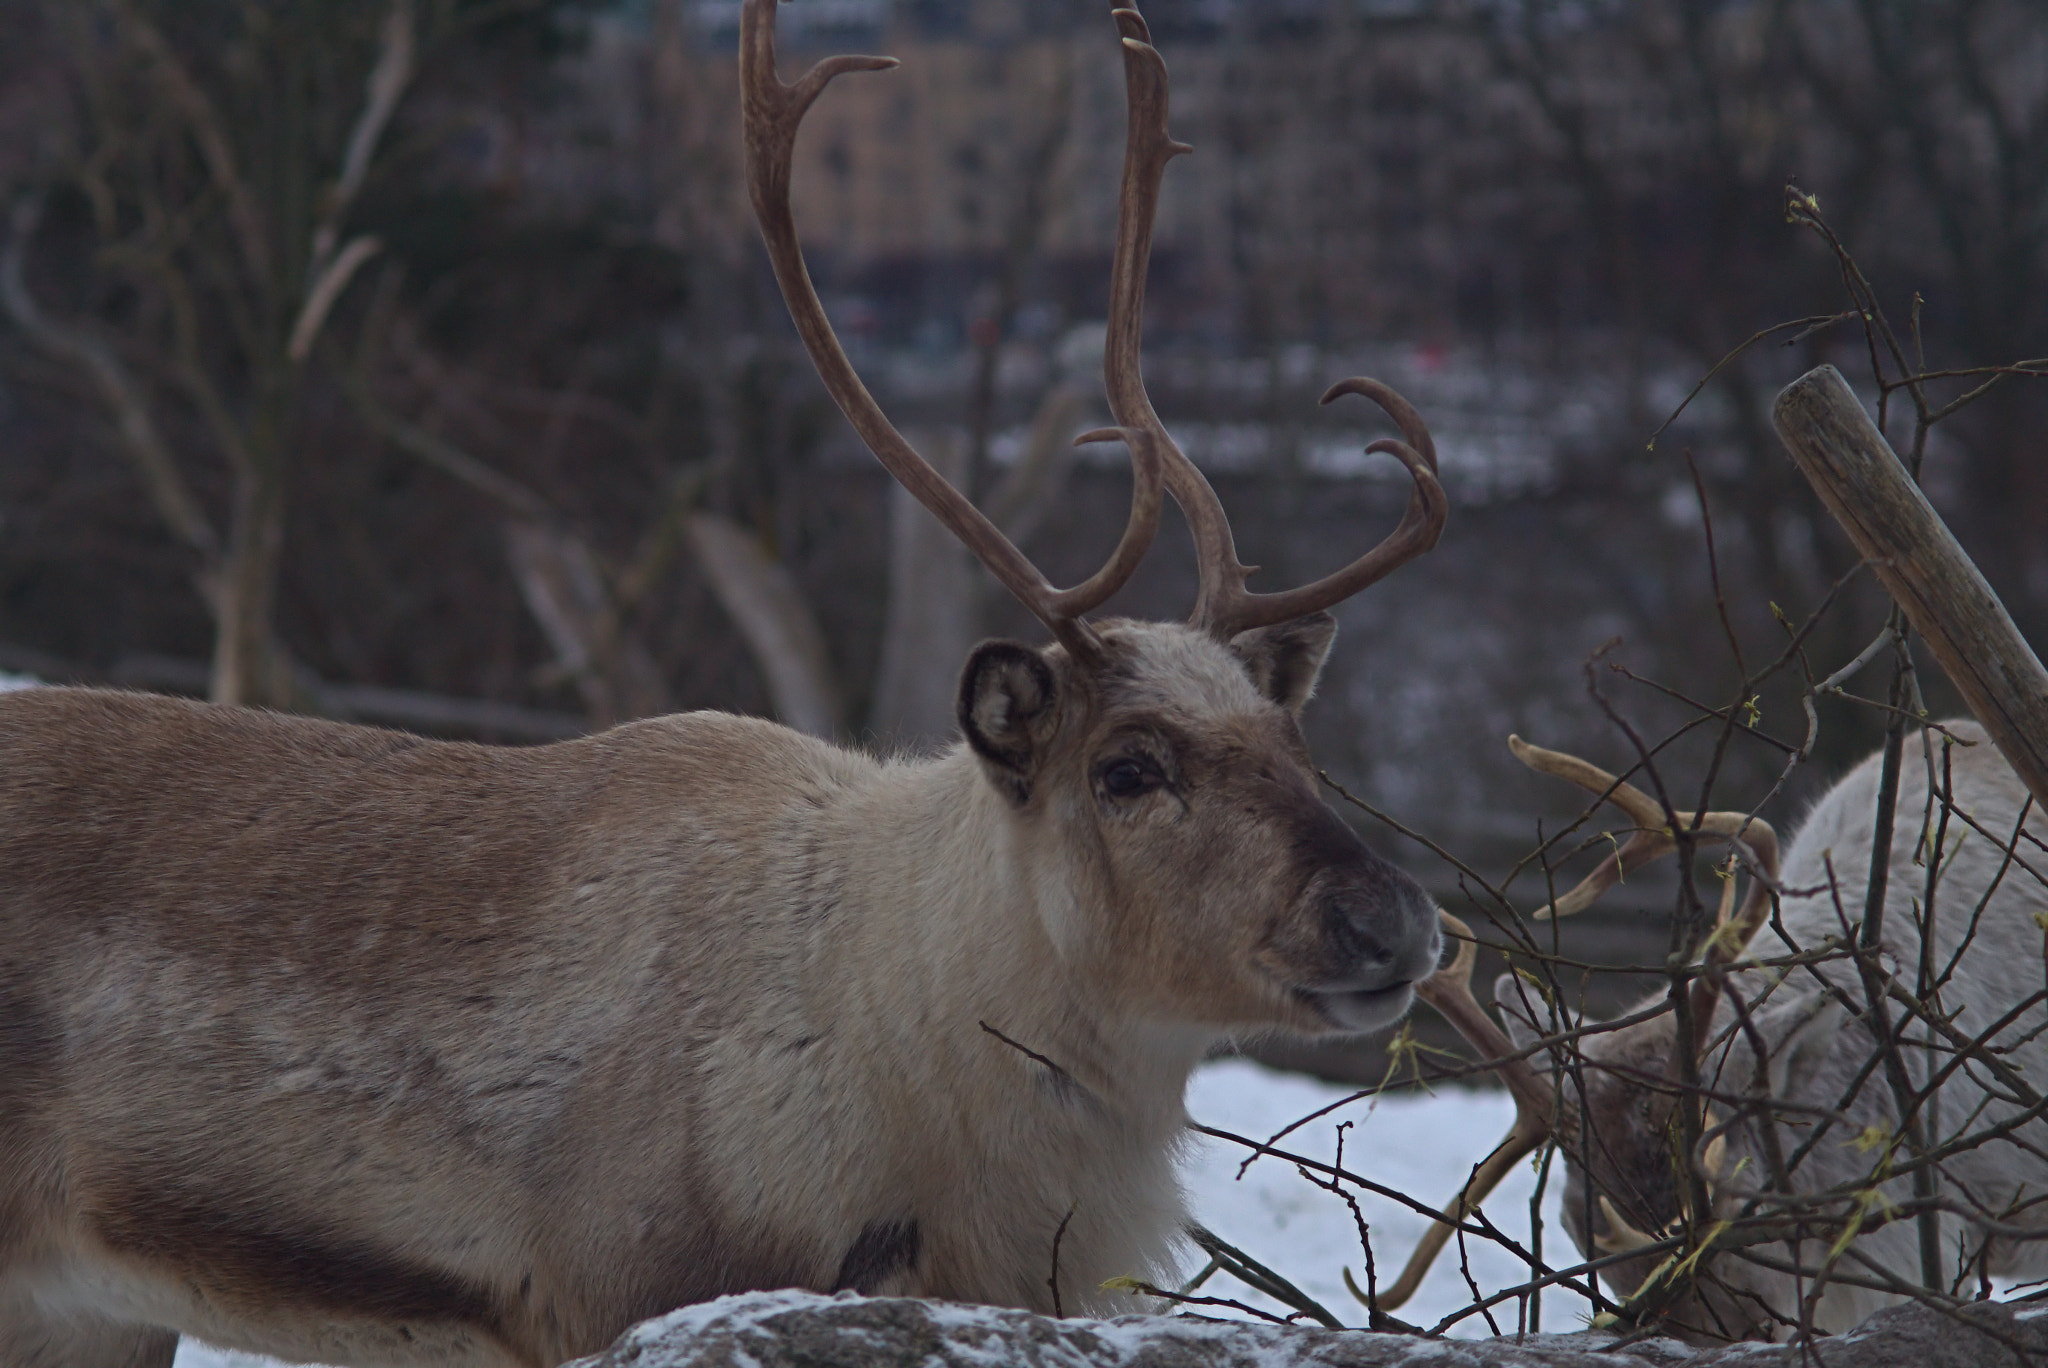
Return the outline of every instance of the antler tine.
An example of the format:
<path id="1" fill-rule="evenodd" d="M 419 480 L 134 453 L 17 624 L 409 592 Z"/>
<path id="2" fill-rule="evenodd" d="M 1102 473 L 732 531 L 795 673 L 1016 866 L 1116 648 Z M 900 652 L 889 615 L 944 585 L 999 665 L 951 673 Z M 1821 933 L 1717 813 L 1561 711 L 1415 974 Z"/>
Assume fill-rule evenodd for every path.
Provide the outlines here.
<path id="1" fill-rule="evenodd" d="M 1414 484 L 1402 520 L 1391 534 L 1350 564 L 1306 586 L 1259 595 L 1239 589 L 1218 613 L 1220 636 L 1299 617 L 1330 607 L 1357 593 L 1436 546 L 1448 514 L 1448 498 L 1439 480 L 1434 442 L 1415 408 L 1382 381 L 1360 376 L 1338 381 L 1319 400 L 1324 405 L 1352 393 L 1373 399 L 1403 430 L 1406 440 L 1383 438 L 1367 444 L 1366 452 L 1392 454 L 1406 467 Z"/>
<path id="2" fill-rule="evenodd" d="M 1159 433 L 1141 423 L 1085 434 L 1083 442 L 1120 436 L 1131 448 L 1134 498 L 1123 536 L 1102 569 L 1078 586 L 1058 591 L 985 515 L 928 464 L 890 423 L 861 380 L 840 345 L 807 272 L 790 204 L 791 169 L 796 133 L 807 110 L 831 80 L 844 72 L 882 70 L 899 65 L 894 57 L 836 56 L 820 61 L 794 84 L 783 84 L 776 72 L 776 0 L 747 0 L 742 15 L 740 64 L 747 181 L 756 217 L 791 318 L 826 387 L 866 445 L 898 481 L 962 541 L 1016 597 L 1078 657 L 1099 654 L 1099 641 L 1080 616 L 1101 604 L 1130 578 L 1156 533 L 1165 479 Z"/>
<path id="3" fill-rule="evenodd" d="M 1731 915 L 1735 889 L 1734 870 L 1729 870 L 1714 929 L 1707 938 L 1700 958 L 1705 971 L 1691 986 L 1692 1045 L 1695 1057 L 1700 1056 L 1714 1035 L 1715 1008 L 1722 991 L 1726 968 L 1740 959 L 1769 917 L 1779 868 L 1776 832 L 1758 818 L 1740 836 L 1757 860 L 1758 872 L 1754 872 L 1740 909 Z"/>
<path id="4" fill-rule="evenodd" d="M 1119 424 L 1155 433 L 1166 462 L 1166 483 L 1189 523 L 1197 554 L 1199 589 L 1191 623 L 1224 640 L 1250 628 L 1291 620 L 1333 605 L 1435 545 L 1447 514 L 1448 502 L 1437 476 L 1434 444 L 1417 411 L 1384 383 L 1361 377 L 1338 382 L 1323 397 L 1324 404 L 1353 392 L 1372 398 L 1393 418 L 1406 440 L 1381 439 L 1366 450 L 1393 454 L 1410 471 L 1415 487 L 1402 522 L 1392 535 L 1352 564 L 1309 585 L 1279 593 L 1254 595 L 1243 587 L 1254 568 L 1239 562 L 1227 516 L 1212 486 L 1164 429 L 1144 387 L 1140 358 L 1146 268 L 1165 164 L 1190 148 L 1172 139 L 1167 130 L 1168 84 L 1164 63 L 1150 44 L 1145 22 L 1134 9 L 1117 9 L 1113 14 L 1123 38 L 1128 106 L 1127 146 L 1112 277 L 1105 378 L 1111 408 Z"/>
<path id="5" fill-rule="evenodd" d="M 1535 771 L 1562 778 L 1619 806 L 1637 828 L 1613 858 L 1607 860 L 1565 895 L 1531 915 L 1537 919 L 1570 915 L 1583 910 L 1628 873 L 1678 849 L 1663 806 L 1636 787 L 1581 758 L 1532 745 L 1511 734 L 1507 744 L 1516 758 Z M 1776 882 L 1777 842 L 1774 830 L 1760 818 L 1738 812 L 1709 812 L 1688 828 L 1690 834 L 1739 841 L 1749 847 L 1766 879 Z"/>
<path id="6" fill-rule="evenodd" d="M 1731 914 L 1734 898 L 1733 873 L 1723 895 L 1714 929 L 1704 944 L 1701 961 L 1707 971 L 1692 984 L 1691 996 L 1695 1053 L 1711 1038 L 1714 1012 L 1725 968 L 1738 960 L 1769 917 L 1772 891 L 1778 881 L 1778 840 L 1774 829 L 1761 818 L 1734 812 L 1709 812 L 1690 829 L 1694 834 L 1739 842 L 1749 850 L 1755 865 L 1749 889 L 1740 909 Z M 1580 758 L 1536 747 L 1510 735 L 1509 746 L 1514 755 L 1530 768 L 1565 779 L 1617 803 L 1639 827 L 1618 852 L 1561 899 L 1534 914 L 1538 917 L 1570 915 L 1590 904 L 1627 873 L 1678 848 L 1660 804 L 1639 790 Z"/>
<path id="7" fill-rule="evenodd" d="M 1517 1058 L 1514 1044 L 1472 996 L 1470 977 L 1476 958 L 1477 942 L 1464 922 L 1439 909 L 1439 920 L 1460 945 L 1453 961 L 1417 986 L 1417 993 L 1449 1021 L 1483 1058 L 1492 1061 L 1516 1102 L 1516 1119 L 1509 1133 L 1479 1165 L 1463 1189 L 1418 1244 L 1399 1277 L 1377 1296 L 1377 1309 L 1392 1311 L 1409 1300 L 1461 1221 L 1471 1214 L 1513 1168 L 1554 1134 L 1557 1120 L 1551 1083 L 1525 1058 Z"/>
<path id="8" fill-rule="evenodd" d="M 1778 841 L 1774 829 L 1760 818 L 1751 818 L 1738 834 L 1755 858 L 1756 870 L 1740 910 L 1731 917 L 1727 913 L 1733 890 L 1732 873 L 1715 931 L 1708 939 L 1702 958 L 1710 966 L 1720 967 L 1738 960 L 1769 917 L 1773 887 L 1778 881 Z"/>
<path id="9" fill-rule="evenodd" d="M 1462 1220 L 1471 1215 L 1513 1169 L 1552 1136 L 1551 1122 L 1542 1120 L 1539 1127 L 1525 1124 L 1525 1114 L 1518 1112 L 1516 1123 L 1506 1138 L 1482 1161 L 1452 1204 L 1443 1210 L 1416 1247 L 1397 1279 L 1380 1293 L 1372 1305 L 1383 1311 L 1395 1311 L 1414 1294 Z"/>
<path id="10" fill-rule="evenodd" d="M 1538 1107 L 1547 1106 L 1550 1090 L 1547 1080 L 1524 1059 L 1507 1059 L 1518 1052 L 1510 1039 L 1478 1003 L 1471 990 L 1470 979 L 1477 955 L 1478 941 L 1464 921 L 1439 909 L 1439 922 L 1458 947 L 1452 961 L 1415 986 L 1418 995 L 1448 1021 L 1470 1045 L 1488 1060 L 1501 1061 L 1499 1071 L 1519 1102 Z"/>
<path id="11" fill-rule="evenodd" d="M 1168 132 L 1168 79 L 1163 60 L 1150 44 L 1147 26 L 1137 10 L 1119 7 L 1111 14 L 1121 34 L 1127 95 L 1127 144 L 1120 189 L 1117 233 L 1114 247 L 1104 365 L 1105 391 L 1117 422 L 1154 433 L 1164 455 L 1166 484 L 1187 519 L 1196 544 L 1199 576 L 1198 605 L 1218 595 L 1222 581 L 1240 583 L 1251 569 L 1238 563 L 1228 522 L 1213 489 L 1165 429 L 1151 403 L 1142 377 L 1141 356 L 1146 273 L 1162 178 L 1168 161 L 1193 149 L 1173 139 Z"/>

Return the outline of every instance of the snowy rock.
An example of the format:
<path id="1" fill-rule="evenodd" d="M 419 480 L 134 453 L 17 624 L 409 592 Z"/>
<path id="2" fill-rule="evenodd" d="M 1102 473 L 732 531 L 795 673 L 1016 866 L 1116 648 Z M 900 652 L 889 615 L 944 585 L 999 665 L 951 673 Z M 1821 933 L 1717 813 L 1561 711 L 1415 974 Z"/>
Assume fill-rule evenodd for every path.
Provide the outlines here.
<path id="1" fill-rule="evenodd" d="M 1700 1351 L 1662 1339 L 1619 1346 L 1610 1335 L 1587 1333 L 1460 1341 L 1197 1319 L 1132 1316 L 1109 1320 L 1056 1320 L 1024 1312 L 944 1303 L 788 1291 L 727 1297 L 635 1326 L 601 1356 L 578 1361 L 577 1368 L 1804 1368 L 2021 1368 L 2048 1363 L 2048 1310 L 2021 1311 L 1994 1302 L 1967 1307 L 1960 1318 L 1915 1305 L 1883 1311 L 1847 1335 L 1819 1341 L 1808 1358 L 1792 1347 L 1749 1344 Z"/>

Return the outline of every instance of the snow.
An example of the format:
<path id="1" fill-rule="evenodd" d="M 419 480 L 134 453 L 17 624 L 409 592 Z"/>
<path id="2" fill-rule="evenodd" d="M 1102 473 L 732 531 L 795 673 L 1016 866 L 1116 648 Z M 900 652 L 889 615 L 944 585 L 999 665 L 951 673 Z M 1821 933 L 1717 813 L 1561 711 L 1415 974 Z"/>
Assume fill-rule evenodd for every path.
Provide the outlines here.
<path id="1" fill-rule="evenodd" d="M 260 1356 L 222 1349 L 199 1343 L 187 1337 L 182 1339 L 174 1363 L 174 1368 L 276 1368 L 278 1361 Z"/>
<path id="2" fill-rule="evenodd" d="M 901 1357 L 908 1344 L 927 1344 L 926 1333 L 935 1334 L 943 1347 L 925 1354 L 925 1364 L 952 1363 L 974 1368 L 1013 1368 L 1025 1359 L 1046 1368 L 1087 1368 L 1090 1364 L 1134 1368 L 1159 1361 L 1211 1357 L 1220 1348 L 1231 1361 L 1266 1368 L 1300 1368 L 1307 1360 L 1282 1326 L 1223 1324 L 1204 1317 L 1129 1315 L 1112 1320 L 1080 1322 L 1085 1336 L 1036 1338 L 1025 1351 L 1018 1340 L 1028 1313 L 1003 1308 L 941 1303 L 925 1303 L 920 1324 L 904 1323 L 887 1330 L 871 1329 L 839 1304 L 860 1301 L 857 1293 L 778 1292 L 736 1294 L 650 1320 L 628 1332 L 627 1345 L 665 1362 L 684 1352 L 697 1337 L 711 1332 L 719 1337 L 717 1356 L 751 1368 L 762 1362 L 747 1351 L 781 1334 L 775 1320 L 789 1312 L 806 1313 L 832 1323 L 841 1348 L 851 1341 L 857 1355 L 878 1361 Z M 1470 1368 L 1469 1346 L 1410 1340 L 1401 1354 L 1402 1364 L 1440 1363 L 1446 1368 Z M 1537 1354 L 1553 1337 L 1539 1333 L 1516 1343 Z M 1661 1340 L 1660 1345 L 1684 1355 L 1683 1347 Z"/>
<path id="3" fill-rule="evenodd" d="M 1281 1160 L 1259 1157 L 1240 1178 L 1238 1168 L 1249 1150 L 1200 1136 L 1183 1171 L 1193 1216 L 1227 1242 L 1287 1278 L 1347 1324 L 1363 1324 L 1364 1311 L 1343 1287 L 1345 1267 L 1364 1285 L 1364 1266 L 1356 1226 L 1347 1205 Z M 1447 1203 L 1467 1174 L 1507 1131 L 1513 1113 L 1505 1093 L 1441 1089 L 1432 1095 L 1405 1094 L 1349 1103 L 1275 1143 L 1277 1148 L 1327 1163 L 1335 1157 L 1336 1128 L 1345 1121 L 1344 1167 L 1435 1208 Z M 1270 1071 L 1244 1060 L 1208 1064 L 1195 1075 L 1188 1094 L 1188 1112 L 1198 1122 L 1262 1141 L 1311 1111 L 1345 1100 L 1352 1090 Z M 1371 1236 L 1379 1278 L 1390 1282 L 1425 1229 L 1426 1219 L 1390 1200 L 1365 1193 L 1358 1199 Z M 1413 1300 L 1397 1314 L 1426 1327 L 1473 1301 L 1453 1245 L 1445 1251 Z M 1525 1165 L 1510 1176 L 1483 1209 L 1504 1232 L 1526 1245 L 1535 1173 Z M 1473 1244 L 1468 1253 L 1472 1277 L 1488 1292 L 1527 1280 L 1527 1268 L 1496 1246 Z M 179 1349 L 176 1368 L 268 1368 L 273 1361 L 188 1342 Z M 1577 1295 L 1551 1290 L 1543 1300 L 1541 1328 L 1555 1332 L 1581 1329 L 1588 1307 Z M 1559 1177 L 1554 1175 L 1545 1200 L 1546 1249 L 1557 1264 L 1573 1254 L 1557 1223 Z M 1229 1298 L 1268 1310 L 1285 1309 L 1220 1274 L 1204 1285 L 1200 1294 Z M 1518 1305 L 1511 1300 L 1494 1309 L 1503 1332 L 1517 1328 Z M 1482 1317 L 1472 1317 L 1450 1328 L 1458 1336 L 1492 1334 Z M 1226 1309 L 1203 1308 L 1204 1314 L 1230 1316 Z"/>
<path id="4" fill-rule="evenodd" d="M 1203 1136 L 1184 1174 L 1193 1217 L 1227 1242 L 1283 1276 L 1346 1324 L 1362 1324 L 1365 1312 L 1343 1284 L 1346 1267 L 1362 1288 L 1367 1280 L 1357 1226 L 1347 1204 L 1282 1160 L 1261 1156 L 1238 1178 L 1247 1149 Z M 1351 1102 L 1273 1143 L 1276 1148 L 1327 1163 L 1335 1158 L 1337 1128 L 1345 1123 L 1343 1168 L 1437 1209 L 1449 1203 L 1471 1170 L 1506 1135 L 1514 1115 L 1506 1092 L 1442 1088 L 1433 1093 L 1404 1093 Z M 1353 1091 L 1297 1076 L 1274 1073 L 1248 1061 L 1230 1060 L 1207 1065 L 1192 1079 L 1187 1110 L 1196 1121 L 1262 1142 L 1299 1117 L 1353 1096 Z M 1394 1279 L 1430 1223 L 1424 1216 L 1392 1200 L 1346 1187 L 1358 1198 L 1382 1286 Z M 1473 1302 L 1454 1243 L 1444 1251 L 1399 1318 L 1427 1328 Z M 1529 1247 L 1529 1201 L 1536 1189 L 1537 1173 L 1525 1164 L 1507 1177 L 1482 1209 L 1505 1235 Z M 1488 1294 L 1529 1280 L 1528 1267 L 1496 1244 L 1472 1242 L 1466 1251 L 1473 1280 Z M 1562 1174 L 1553 1172 L 1543 1200 L 1544 1248 L 1553 1267 L 1579 1261 L 1558 1223 Z M 1543 1297 L 1540 1328 L 1554 1332 L 1582 1329 L 1591 1306 L 1576 1294 L 1552 1288 Z M 1285 1310 L 1266 1298 L 1219 1276 L 1200 1290 L 1272 1311 Z M 1494 1333 L 1481 1316 L 1448 1327 L 1452 1335 L 1476 1337 Z M 1510 1300 L 1493 1309 L 1502 1332 L 1517 1329 L 1518 1305 Z"/>

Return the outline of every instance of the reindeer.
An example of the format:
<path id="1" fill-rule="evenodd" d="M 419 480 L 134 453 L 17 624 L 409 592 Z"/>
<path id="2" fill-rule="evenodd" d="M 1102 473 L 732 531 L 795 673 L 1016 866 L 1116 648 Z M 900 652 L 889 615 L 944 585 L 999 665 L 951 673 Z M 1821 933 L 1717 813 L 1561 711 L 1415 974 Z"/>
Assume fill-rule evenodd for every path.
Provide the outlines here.
<path id="1" fill-rule="evenodd" d="M 1057 1312 L 1124 1306 L 1103 1280 L 1168 1268 L 1184 1218 L 1174 1171 L 1188 1073 L 1218 1038 L 1245 1031 L 1360 1032 L 1397 1020 L 1440 955 L 1434 905 L 1323 803 L 1298 724 L 1335 630 L 1327 609 L 1434 545 L 1446 510 L 1427 427 L 1397 394 L 1363 378 L 1331 389 L 1378 400 L 1404 434 L 1372 443 L 1408 466 L 1415 490 L 1395 534 L 1325 580 L 1277 594 L 1249 593 L 1221 504 L 1152 412 L 1137 362 L 1149 235 L 1170 140 L 1165 70 L 1136 12 L 1119 10 L 1131 129 L 1115 256 L 1106 389 L 1135 473 L 1124 537 L 1086 583 L 1059 591 L 900 438 L 855 376 L 807 279 L 788 202 L 790 154 L 802 114 L 833 76 L 887 59 L 835 57 L 788 87 L 776 77 L 774 0 L 747 0 L 741 49 L 748 183 L 791 314 L 828 387 L 873 451 L 1047 627 L 1052 644 L 982 643 L 960 675 L 960 744 L 932 758 L 873 758 L 749 718 L 703 712 L 644 720 L 555 746 L 493 748 L 186 701 L 67 688 L 0 699 L 0 1362 L 11 1368 L 162 1368 L 181 1334 L 283 1358 L 366 1365 L 545 1365 L 597 1350 L 640 1318 L 718 1294 L 788 1285 L 965 1299 Z M 1198 605 L 1188 624 L 1090 619 L 1147 550 L 1167 491 L 1187 514 L 1201 557 Z"/>
<path id="2" fill-rule="evenodd" d="M 1588 762 L 1509 739 L 1518 759 L 1615 802 L 1637 828 L 1617 854 L 1538 917 L 1578 912 L 1632 869 L 1701 840 L 1738 842 L 1754 879 L 1738 911 L 1733 871 L 1692 981 L 1627 1013 L 1617 1028 L 1566 1021 L 1521 976 L 1503 975 L 1494 985 L 1505 1033 L 1479 1007 L 1468 987 L 1474 944 L 1464 924 L 1445 918 L 1465 942 L 1453 963 L 1419 990 L 1501 1071 L 1517 1102 L 1517 1121 L 1376 1304 L 1391 1311 L 1409 1296 L 1445 1242 L 1505 1173 L 1542 1144 L 1554 1142 L 1566 1160 L 1565 1225 L 1616 1295 L 1663 1314 L 1671 1327 L 1696 1339 L 1776 1338 L 1803 1327 L 1839 1333 L 1882 1306 L 1923 1291 L 1932 1264 L 1941 1295 L 1990 1277 L 2048 1277 L 2048 1044 L 2042 1037 L 2048 825 L 1980 725 L 1951 721 L 1922 734 L 1924 763 L 1903 765 L 1879 940 L 1858 956 L 1874 844 L 1881 757 L 1868 758 L 1814 804 L 1779 871 L 1776 834 L 1756 817 L 1725 812 L 1686 817 Z M 1913 1003 L 1939 1002 L 1939 1020 Z"/>

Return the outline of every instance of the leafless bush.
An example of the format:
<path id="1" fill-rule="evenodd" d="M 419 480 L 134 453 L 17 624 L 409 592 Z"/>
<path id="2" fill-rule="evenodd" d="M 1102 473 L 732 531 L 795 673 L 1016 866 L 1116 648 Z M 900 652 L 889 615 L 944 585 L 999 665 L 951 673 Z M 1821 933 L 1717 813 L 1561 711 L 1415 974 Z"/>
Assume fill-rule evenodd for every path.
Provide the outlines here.
<path id="1" fill-rule="evenodd" d="M 1407 1051 L 1415 1076 L 1431 1081 L 1502 1072 L 1520 1117 L 1399 1278 L 1387 1280 L 1361 1220 L 1368 1324 L 1387 1329 L 1433 1255 L 1455 1242 L 1474 1298 L 1434 1329 L 1519 1302 L 1519 1324 L 1533 1327 L 1539 1289 L 1562 1283 L 1591 1297 L 1604 1324 L 1704 1338 L 1784 1338 L 1844 1330 L 1883 1303 L 1910 1298 L 1946 1308 L 2048 1279 L 2048 830 L 2030 757 L 2010 766 L 1982 727 L 1929 717 L 1907 614 L 1895 607 L 1878 637 L 1847 661 L 1816 657 L 1817 627 L 1869 585 L 1855 572 L 1798 615 L 1771 604 L 1781 637 L 1763 646 L 1741 634 L 1720 586 L 1706 486 L 1699 485 L 1706 564 L 1737 685 L 1721 699 L 1700 698 L 1688 680 L 1641 677 L 1605 650 L 1584 661 L 1587 703 L 1612 727 L 1621 775 L 1515 743 L 1527 764 L 1576 781 L 1595 796 L 1575 824 L 1549 835 L 1503 874 L 1478 868 L 1407 827 L 1453 870 L 1478 936 L 1448 917 L 1467 944 L 1423 993 L 1476 1048 L 1476 1058 L 1450 1065 Z M 1906 425 L 1905 462 L 1916 478 L 1931 430 L 1991 389 L 2048 371 L 2044 361 L 1945 369 L 1923 359 L 1917 297 L 1903 338 L 1811 196 L 1787 187 L 1788 220 L 1821 236 L 1839 264 L 1848 302 L 1842 313 L 1767 330 L 1746 342 L 1857 323 L 1881 424 Z M 1628 872 L 1665 853 L 1678 857 L 1669 958 L 1637 969 L 1662 977 L 1665 989 L 1614 1020 L 1590 1021 L 1578 1007 L 1590 965 L 1559 952 L 1555 917 L 1581 909 Z M 1884 749 L 1830 789 L 1801 824 L 1782 868 L 1764 812 L 1815 759 L 1823 732 L 1858 710 L 1882 719 Z M 1496 1181 L 1531 1155 L 1544 1183 L 1563 1169 L 1565 1226 L 1583 1259 L 1556 1263 L 1508 1240 L 1479 1205 Z M 1216 1266 L 1312 1320 L 1331 1317 L 1283 1278 L 1203 1232 Z M 1476 941 L 1505 949 L 1516 971 L 1495 986 L 1505 1031 L 1466 990 Z M 1506 1244 L 1529 1268 L 1522 1284 L 1481 1289 L 1466 1258 L 1476 1243 Z M 1777 783 L 1727 802 L 1722 777 L 1742 749 L 1772 755 Z M 1342 1163 L 1303 1167 L 1341 1196 L 1375 1185 Z M 1800 706 L 1764 716 L 1756 700 L 1790 680 Z M 1591 853 L 1599 863 L 1577 888 L 1561 894 L 1565 871 Z M 1643 722 L 1677 703 L 1686 718 L 1660 733 Z M 1609 800 L 1627 812 L 1627 826 L 1604 831 L 1598 819 Z M 2048 675 L 2016 683 L 2048 700 Z M 1707 846 L 1727 856 L 1705 879 Z"/>

